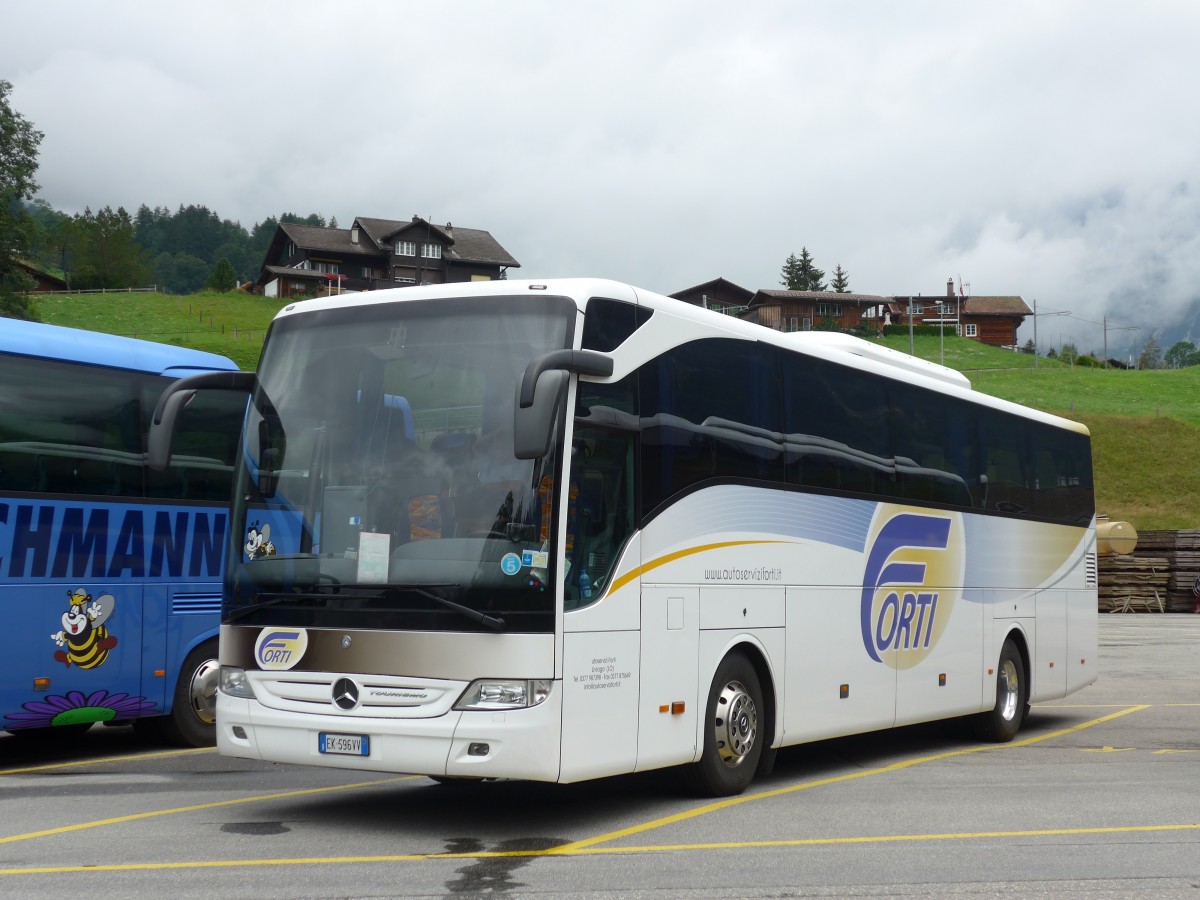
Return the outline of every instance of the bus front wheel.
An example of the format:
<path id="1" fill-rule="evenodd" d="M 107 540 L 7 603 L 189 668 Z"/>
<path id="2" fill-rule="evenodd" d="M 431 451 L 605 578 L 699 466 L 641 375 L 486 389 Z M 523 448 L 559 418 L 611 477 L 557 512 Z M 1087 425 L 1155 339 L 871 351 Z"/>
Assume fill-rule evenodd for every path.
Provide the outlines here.
<path id="1" fill-rule="evenodd" d="M 752 781 L 762 755 L 765 740 L 764 729 L 762 692 L 756 671 L 747 658 L 739 653 L 732 653 L 723 660 L 717 670 L 708 696 L 703 727 L 703 750 L 700 760 L 690 766 L 687 772 L 689 782 L 697 792 L 711 796 L 729 796 L 742 793 Z"/>
<path id="2" fill-rule="evenodd" d="M 213 638 L 194 648 L 185 659 L 175 688 L 172 712 L 167 716 L 138 720 L 135 725 L 139 731 L 151 738 L 181 745 L 200 747 L 214 745 L 215 739 L 216 694 L 219 670 L 217 639 Z"/>
<path id="3" fill-rule="evenodd" d="M 1015 643 L 1010 639 L 1006 639 L 1001 650 L 997 671 L 996 703 L 993 709 L 975 716 L 974 723 L 975 736 L 981 740 L 1001 743 L 1011 741 L 1018 733 L 1027 710 L 1028 696 L 1028 687 L 1023 659 Z"/>

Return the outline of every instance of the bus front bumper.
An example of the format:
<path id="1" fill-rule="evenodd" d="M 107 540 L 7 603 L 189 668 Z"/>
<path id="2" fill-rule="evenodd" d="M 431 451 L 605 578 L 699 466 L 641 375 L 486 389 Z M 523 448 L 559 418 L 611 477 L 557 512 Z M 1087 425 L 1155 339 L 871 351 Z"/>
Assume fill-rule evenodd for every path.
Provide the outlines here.
<path id="1" fill-rule="evenodd" d="M 255 700 L 235 698 L 219 692 L 217 703 L 217 745 L 221 755 L 284 763 L 459 778 L 505 778 L 553 782 L 558 780 L 562 691 L 557 683 L 547 699 L 536 707 L 507 711 L 454 711 L 428 719 L 384 718 L 303 714 L 274 710 Z M 333 747 L 346 752 L 330 752 Z"/>

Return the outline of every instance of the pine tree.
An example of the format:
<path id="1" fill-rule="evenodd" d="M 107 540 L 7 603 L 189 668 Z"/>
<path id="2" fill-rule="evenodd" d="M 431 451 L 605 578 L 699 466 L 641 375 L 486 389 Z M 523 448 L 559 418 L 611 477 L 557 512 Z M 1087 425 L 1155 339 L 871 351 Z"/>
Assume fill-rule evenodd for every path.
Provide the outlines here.
<path id="1" fill-rule="evenodd" d="M 838 293 L 850 293 L 848 275 L 839 264 L 836 267 L 833 279 L 830 286 L 831 290 Z"/>
<path id="2" fill-rule="evenodd" d="M 800 291 L 825 291 L 824 276 L 824 271 L 817 269 L 813 263 L 813 258 L 803 246 L 799 258 L 794 253 L 790 254 L 781 271 L 781 284 L 789 290 Z"/>
<path id="3" fill-rule="evenodd" d="M 812 291 L 824 291 L 826 287 L 824 281 L 825 274 L 823 270 L 817 269 L 813 263 L 813 259 L 806 247 L 802 247 L 801 253 L 798 263 L 799 282 L 802 286 L 795 288 L 795 290 Z"/>
<path id="4" fill-rule="evenodd" d="M 223 292 L 231 291 L 237 284 L 237 274 L 228 259 L 222 257 L 215 266 L 206 283 L 206 287 L 212 290 Z"/>
<path id="5" fill-rule="evenodd" d="M 791 253 L 785 262 L 781 270 L 781 283 L 787 290 L 800 290 L 801 288 L 797 286 L 800 282 L 799 266 L 799 262 L 794 253 Z"/>

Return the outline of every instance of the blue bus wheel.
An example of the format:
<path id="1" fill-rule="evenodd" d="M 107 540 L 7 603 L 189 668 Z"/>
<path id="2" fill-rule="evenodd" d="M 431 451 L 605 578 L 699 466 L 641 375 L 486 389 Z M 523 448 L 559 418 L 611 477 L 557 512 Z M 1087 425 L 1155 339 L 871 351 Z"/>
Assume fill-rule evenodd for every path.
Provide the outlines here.
<path id="1" fill-rule="evenodd" d="M 217 639 L 213 638 L 196 647 L 189 653 L 181 667 L 174 694 L 172 712 L 166 716 L 137 720 L 134 724 L 138 733 L 150 739 L 188 746 L 212 746 L 215 742 L 215 710 L 219 665 L 217 657 L 218 646 Z"/>

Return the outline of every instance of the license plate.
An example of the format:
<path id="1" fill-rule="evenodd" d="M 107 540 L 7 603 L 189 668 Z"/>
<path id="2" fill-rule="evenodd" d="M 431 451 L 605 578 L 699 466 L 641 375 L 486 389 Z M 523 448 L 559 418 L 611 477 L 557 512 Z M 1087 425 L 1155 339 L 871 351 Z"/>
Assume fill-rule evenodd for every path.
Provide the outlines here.
<path id="1" fill-rule="evenodd" d="M 319 733 L 318 749 L 320 753 L 327 754 L 369 756 L 369 737 L 365 735 L 358 735 L 327 733 Z"/>

